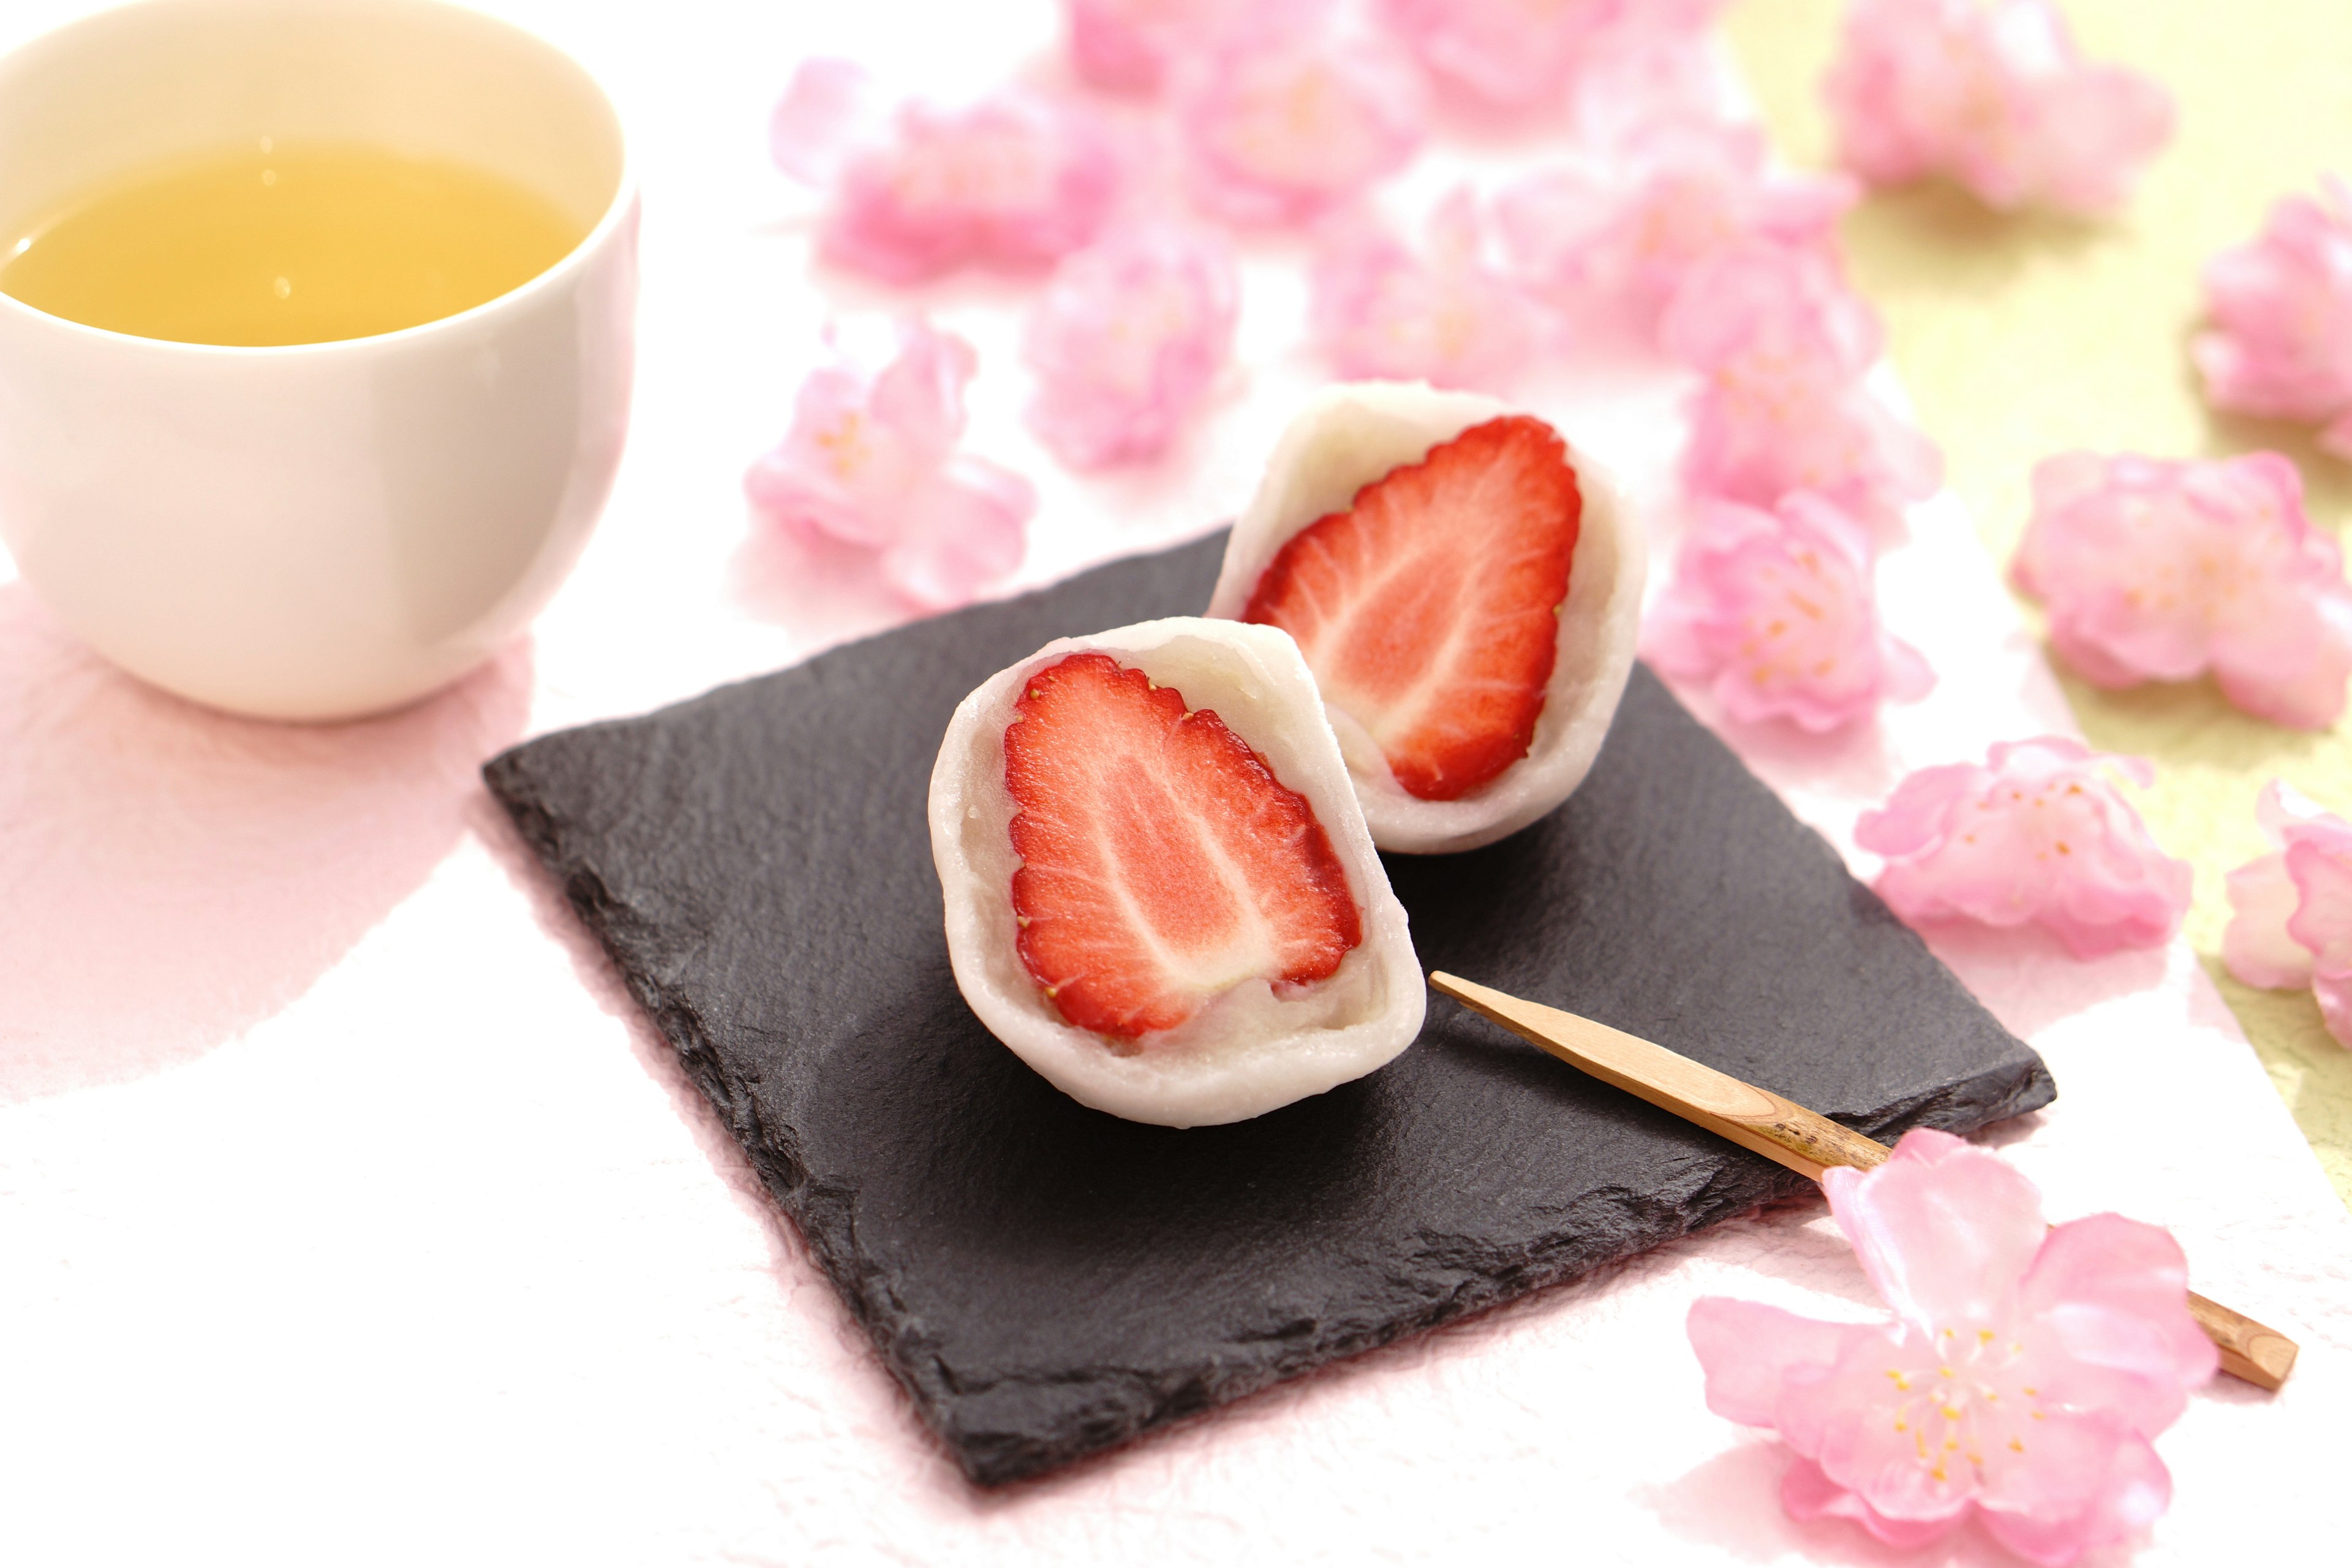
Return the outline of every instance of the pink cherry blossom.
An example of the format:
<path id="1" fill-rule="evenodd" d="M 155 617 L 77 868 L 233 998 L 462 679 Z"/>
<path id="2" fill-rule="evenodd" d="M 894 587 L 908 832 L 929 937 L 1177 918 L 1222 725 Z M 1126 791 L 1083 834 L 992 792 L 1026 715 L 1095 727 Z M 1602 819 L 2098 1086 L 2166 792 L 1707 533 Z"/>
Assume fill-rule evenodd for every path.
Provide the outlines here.
<path id="1" fill-rule="evenodd" d="M 2324 1023 L 2336 1041 L 2352 1049 L 2352 822 L 2324 810 L 2274 779 L 2259 796 L 2256 816 L 2279 851 L 2251 862 L 2228 874 L 2227 889 L 2234 912 L 2223 937 L 2223 960 L 2231 973 L 2243 984 L 2267 989 L 2311 987 L 2319 1003 Z"/>
<path id="2" fill-rule="evenodd" d="M 1312 273 L 1311 331 L 1324 354 L 1341 377 L 1431 381 L 1434 385 L 1496 390 L 1506 386 L 1540 347 L 1546 324 L 1536 304 L 1486 260 L 1483 228 L 1474 193 L 1466 186 L 1454 189 L 1431 214 L 1419 253 L 1365 219 L 1338 224 L 1321 237 Z"/>
<path id="3" fill-rule="evenodd" d="M 1675 576 L 1643 627 L 1643 653 L 1658 669 L 1679 679 L 1706 682 L 1727 715 L 1743 723 L 1786 718 L 1808 731 L 1823 731 L 1867 719 L 1885 700 L 1910 700 L 1926 695 L 1935 678 L 1918 652 L 1885 631 L 1877 614 L 1867 531 L 1818 496 L 1801 491 L 1787 496 L 1772 512 L 1727 501 L 1702 501 L 1680 548 Z"/>
<path id="4" fill-rule="evenodd" d="M 1577 73 L 1600 57 L 1698 37 L 1719 8 L 1722 0 L 1381 0 L 1380 11 L 1392 31 L 1427 68 L 1491 104 L 1509 109 L 1534 105 L 1560 96 Z"/>
<path id="5" fill-rule="evenodd" d="M 2325 179 L 2317 200 L 2292 196 L 2274 205 L 2262 236 L 2243 246 L 2222 250 L 2207 264 L 2204 279 L 2212 330 L 2199 335 L 2191 348 L 2210 400 L 2217 406 L 2264 416 L 2325 424 L 2319 444 L 2337 456 L 2352 459 L 2352 184 L 2333 174 Z"/>
<path id="6" fill-rule="evenodd" d="M 1842 163 L 1869 183 L 1886 185 L 1930 174 L 1948 174 L 1996 208 L 2037 204 L 2069 211 L 2097 213 L 2126 199 L 2144 164 L 2170 137 L 2175 112 L 2165 89 L 2131 71 L 2084 61 L 2060 12 L 2047 0 L 1855 0 L 1847 12 L 1842 48 L 1823 88 Z"/>
<path id="7" fill-rule="evenodd" d="M 1163 450 L 1201 401 L 1231 354 L 1238 310 L 1238 280 L 1229 246 L 1206 235 L 1164 226 L 1121 233 L 1064 261 L 1027 319 L 1024 354 L 1040 382 L 1028 418 L 1037 436 L 1066 463 L 1084 469 L 1150 458 Z"/>
<path id="8" fill-rule="evenodd" d="M 1814 490 L 1882 533 L 1899 532 L 1904 507 L 1932 496 L 1941 484 L 1941 457 L 1933 443 L 1902 419 L 1863 380 L 1882 348 L 1883 331 L 1874 312 L 1845 286 L 1833 257 L 1816 249 L 1750 244 L 1693 267 L 1659 323 L 1658 342 L 1666 354 L 1702 372 L 1682 474 L 1690 491 L 1769 508 L 1795 489 Z"/>
<path id="9" fill-rule="evenodd" d="M 1427 110 L 1425 88 L 1411 60 L 1382 37 L 1330 24 L 1308 25 L 1276 9 L 1262 26 L 1228 34 L 1212 47 L 1178 58 L 1171 74 L 1171 98 L 1191 185 L 1199 202 L 1219 216 L 1245 224 L 1283 224 L 1310 218 L 1347 202 L 1408 163 L 1423 139 Z"/>
<path id="10" fill-rule="evenodd" d="M 1103 221 L 1119 188 L 1119 165 L 1103 130 L 1084 113 L 1013 89 L 961 108 L 913 101 L 885 110 L 878 91 L 859 68 L 844 61 L 816 58 L 804 63 L 771 120 L 771 150 L 778 164 L 797 179 L 831 186 L 818 246 L 827 259 L 891 283 L 914 283 L 971 262 L 1020 268 L 1045 264 L 1087 243 Z"/>
<path id="11" fill-rule="evenodd" d="M 2122 948 L 2161 946 L 2178 931 L 2190 900 L 2192 868 L 2163 853 L 2110 775 L 2117 773 L 2143 787 L 2153 782 L 2154 769 L 2145 759 L 2094 753 L 2074 740 L 2047 736 L 1993 746 L 1986 763 L 1929 766 L 1904 779 L 1884 807 L 1863 815 L 1854 831 L 1857 845 L 1886 858 L 1875 888 L 1897 915 L 1910 924 L 1961 917 L 1998 927 L 2040 921 L 2078 958 L 2095 957 Z"/>
<path id="12" fill-rule="evenodd" d="M 2011 571 L 2020 588 L 2049 605 L 2052 644 L 2066 663 L 2095 685 L 2116 689 L 2148 679 L 2182 680 L 2210 668 L 2230 700 L 2263 719 L 2302 728 L 2326 728 L 2343 713 L 2352 672 L 2352 594 L 2337 542 L 2305 518 L 2299 473 L 2277 453 L 2257 453 L 2224 461 L 2182 462 L 2074 453 L 2045 460 L 2033 472 L 2033 515 Z"/>
<path id="13" fill-rule="evenodd" d="M 1840 176 L 1776 175 L 1769 171 L 1769 144 L 1759 127 L 1675 119 L 1643 128 L 1607 153 L 1544 170 L 1508 187 L 1496 198 L 1496 223 L 1514 269 L 1558 298 L 1633 310 L 1646 325 L 1654 321 L 1696 266 L 1750 242 L 1804 250 L 1833 243 L 1835 222 L 1854 198 L 1852 184 Z"/>
<path id="14" fill-rule="evenodd" d="M 2170 1503 L 2170 1475 L 2151 1445 L 2217 1370 L 2217 1352 L 2188 1311 L 2185 1259 L 2167 1231 L 2108 1213 L 2046 1228 L 2039 1192 L 2000 1157 L 1936 1130 L 1906 1133 L 1885 1164 L 1870 1173 L 1833 1166 L 1822 1177 L 1833 1215 L 1893 1318 L 1882 1322 L 1822 1322 L 1759 1303 L 1705 1297 L 1689 1312 L 1686 1330 L 1704 1370 L 1708 1407 L 1732 1421 L 1774 1429 L 1796 1456 L 1782 1482 L 1783 1507 L 1795 1518 L 1846 1517 L 1897 1549 L 1926 1545 L 1973 1516 L 2011 1552 L 2050 1568 L 2144 1529 Z"/>
<path id="15" fill-rule="evenodd" d="M 897 356 L 872 374 L 845 361 L 817 370 L 800 387 L 792 427 L 781 445 L 756 461 L 744 481 L 752 502 L 789 531 L 872 550 L 882 579 L 915 605 L 932 609 L 960 605 L 1018 565 L 1036 494 L 1028 480 L 992 463 L 955 450 L 964 432 L 963 390 L 976 371 L 977 356 L 966 342 L 911 318 L 899 324 Z"/>
<path id="16" fill-rule="evenodd" d="M 1246 10 L 1242 0 L 1066 0 L 1073 61 L 1080 76 L 1090 84 L 1113 91 L 1147 92 L 1157 90 L 1172 58 L 1214 41 Z"/>

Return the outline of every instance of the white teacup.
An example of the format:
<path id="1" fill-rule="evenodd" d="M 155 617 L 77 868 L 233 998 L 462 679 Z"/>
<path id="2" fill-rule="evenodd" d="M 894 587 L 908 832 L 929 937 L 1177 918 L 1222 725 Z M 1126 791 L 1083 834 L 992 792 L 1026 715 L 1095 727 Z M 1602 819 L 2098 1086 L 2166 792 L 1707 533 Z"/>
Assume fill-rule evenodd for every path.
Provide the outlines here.
<path id="1" fill-rule="evenodd" d="M 518 289 L 461 314 L 375 337 L 287 347 L 212 347 L 126 336 L 63 321 L 0 294 L 0 531 L 25 580 L 79 634 L 113 661 L 158 686 L 222 709 L 281 719 L 333 720 L 398 707 L 457 678 L 496 651 L 538 612 L 578 557 L 605 498 L 623 447 L 632 373 L 637 202 L 616 111 L 588 73 L 550 45 L 505 24 L 432 0 L 149 0 L 62 27 L 0 59 L 0 222 L 20 226 L 65 197 L 139 166 L 264 136 L 359 142 L 471 163 L 539 192 L 588 232 L 565 259 Z"/>

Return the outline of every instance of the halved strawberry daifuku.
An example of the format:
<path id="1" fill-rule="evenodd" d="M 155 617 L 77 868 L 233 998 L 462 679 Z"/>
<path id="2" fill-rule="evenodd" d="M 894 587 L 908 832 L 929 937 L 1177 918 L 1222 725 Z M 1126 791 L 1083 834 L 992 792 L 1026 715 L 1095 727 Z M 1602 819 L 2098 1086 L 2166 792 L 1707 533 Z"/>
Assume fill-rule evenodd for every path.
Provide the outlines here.
<path id="1" fill-rule="evenodd" d="M 1328 835 L 1305 797 L 1290 788 L 1211 710 L 1189 710 L 1181 694 L 1099 652 L 1078 652 L 1029 676 L 1003 738 L 1004 783 L 1018 809 L 1009 827 L 1021 863 L 1011 886 L 1021 961 L 1066 1021 L 1079 1027 L 1127 1039 L 1180 1026 L 1222 993 L 1250 978 L 1300 984 L 1329 977 L 1364 935 L 1357 904 Z"/>
<path id="2" fill-rule="evenodd" d="M 954 982 L 982 1025 L 1052 1084 L 1088 1108 L 1180 1129 L 1253 1118 L 1377 1070 L 1413 1043 L 1428 995 L 1402 908 L 1391 888 L 1313 676 L 1286 633 L 1230 619 L 1170 617 L 1057 640 L 988 677 L 957 706 L 934 763 L 927 809 Z"/>
<path id="3" fill-rule="evenodd" d="M 1259 578 L 1239 618 L 1284 628 L 1296 639 L 1328 705 L 1354 720 L 1378 746 L 1399 786 L 1422 801 L 1454 801 L 1487 784 L 1529 752 L 1553 671 L 1583 501 L 1563 440 L 1544 422 L 1517 414 L 1476 424 L 1360 489 L 1348 510 L 1323 516 L 1289 538 Z"/>
<path id="4" fill-rule="evenodd" d="M 1415 384 L 1373 382 L 1329 385 L 1307 398 L 1275 445 L 1255 495 L 1234 524 L 1207 614 L 1285 630 L 1303 651 L 1374 843 L 1383 851 L 1425 855 L 1476 848 L 1528 826 L 1560 805 L 1591 771 L 1633 667 L 1646 553 L 1643 520 L 1602 462 L 1546 425 L 1492 398 Z"/>

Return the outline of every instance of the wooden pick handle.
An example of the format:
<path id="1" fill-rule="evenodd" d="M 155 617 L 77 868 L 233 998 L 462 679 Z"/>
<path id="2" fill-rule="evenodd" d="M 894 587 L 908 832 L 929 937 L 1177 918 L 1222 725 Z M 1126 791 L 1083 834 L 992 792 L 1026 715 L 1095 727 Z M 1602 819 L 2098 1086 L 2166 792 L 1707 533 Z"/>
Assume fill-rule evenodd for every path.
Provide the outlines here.
<path id="1" fill-rule="evenodd" d="M 1439 973 L 1430 975 L 1431 987 L 1520 1036 L 1567 1064 L 1817 1181 L 1832 1166 L 1875 1167 L 1889 1159 L 1891 1149 L 1794 1102 L 1656 1045 L 1580 1016 Z M 2221 1370 L 2265 1390 L 2278 1390 L 2293 1368 L 2299 1349 L 2290 1338 L 2191 1291 L 2188 1299 L 2189 1312 L 2220 1350 Z"/>

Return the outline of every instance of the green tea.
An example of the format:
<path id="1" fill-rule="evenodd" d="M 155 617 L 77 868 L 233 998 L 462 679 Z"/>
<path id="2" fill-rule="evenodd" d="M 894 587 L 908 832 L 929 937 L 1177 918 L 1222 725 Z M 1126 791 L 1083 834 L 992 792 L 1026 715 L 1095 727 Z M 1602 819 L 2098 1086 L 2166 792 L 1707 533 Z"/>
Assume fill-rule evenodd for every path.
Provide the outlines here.
<path id="1" fill-rule="evenodd" d="M 0 290 L 56 317 L 117 332 L 193 343 L 263 346 L 323 342 L 394 331 L 460 312 L 506 293 L 552 266 L 578 244 L 585 232 L 544 198 L 509 180 L 455 161 L 414 157 L 356 142 L 280 142 L 266 138 L 243 147 L 136 171 L 83 193 L 4 241 Z"/>

